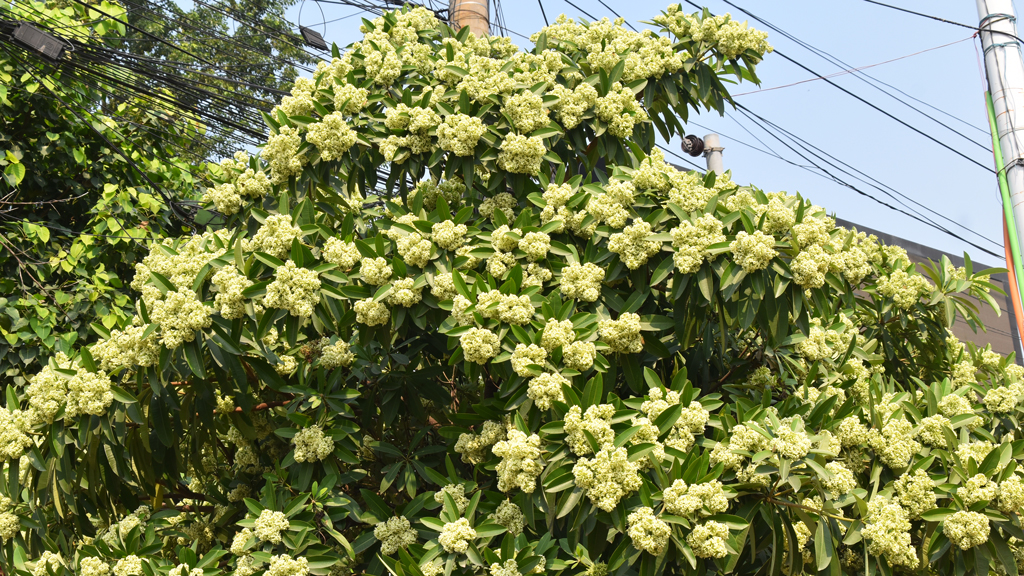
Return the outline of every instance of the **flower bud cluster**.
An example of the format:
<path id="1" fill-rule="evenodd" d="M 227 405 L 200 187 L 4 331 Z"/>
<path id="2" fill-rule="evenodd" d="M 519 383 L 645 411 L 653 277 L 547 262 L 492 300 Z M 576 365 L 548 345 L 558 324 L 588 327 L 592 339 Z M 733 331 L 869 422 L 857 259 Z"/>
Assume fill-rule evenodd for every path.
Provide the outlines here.
<path id="1" fill-rule="evenodd" d="M 657 518 L 651 507 L 643 506 L 638 508 L 627 516 L 627 532 L 631 539 L 634 547 L 655 556 L 660 555 L 667 545 L 671 534 L 671 530 L 667 523 Z"/>
<path id="2" fill-rule="evenodd" d="M 478 364 L 485 364 L 500 352 L 500 341 L 497 335 L 487 329 L 476 328 L 472 328 L 460 337 L 460 341 L 466 362 L 474 362 Z"/>
<path id="3" fill-rule="evenodd" d="M 645 264 L 649 258 L 661 250 L 661 243 L 646 239 L 653 234 L 652 226 L 644 221 L 638 221 L 619 232 L 610 236 L 608 247 L 609 251 L 619 254 L 620 258 L 629 269 L 633 270 Z"/>
<path id="4" fill-rule="evenodd" d="M 643 340 L 640 334 L 641 329 L 640 316 L 634 313 L 624 313 L 616 320 L 601 320 L 599 324 L 599 333 L 601 338 L 614 352 L 623 353 L 637 353 L 643 350 Z"/>
<path id="5" fill-rule="evenodd" d="M 386 324 L 390 319 L 390 312 L 386 305 L 380 302 L 375 302 L 372 297 L 359 301 L 354 304 L 353 308 L 356 313 L 356 321 L 367 326 L 376 326 Z"/>
<path id="6" fill-rule="evenodd" d="M 545 349 L 535 344 L 524 344 L 517 344 L 512 356 L 511 361 L 513 369 L 519 376 L 527 376 L 531 375 L 530 365 L 535 365 L 543 367 L 547 357 L 547 353 Z"/>
<path id="7" fill-rule="evenodd" d="M 296 266 L 290 259 L 276 269 L 274 279 L 266 288 L 266 293 L 262 301 L 264 306 L 268 308 L 278 308 L 288 310 L 291 315 L 306 319 L 311 316 L 314 308 L 320 301 L 320 292 L 321 282 L 316 271 Z"/>
<path id="8" fill-rule="evenodd" d="M 505 439 L 506 433 L 504 424 L 493 421 L 485 421 L 479 434 L 461 433 L 453 450 L 462 455 L 462 461 L 474 465 L 482 463 L 490 457 L 490 447 L 496 443 Z"/>
<path id="9" fill-rule="evenodd" d="M 708 248 L 714 244 L 725 242 L 726 238 L 723 232 L 723 223 L 712 214 L 705 214 L 692 223 L 685 221 L 670 231 L 673 238 L 673 247 L 676 251 L 673 256 L 674 264 L 679 271 L 685 273 L 695 273 L 704 261 L 712 261 L 715 257 L 708 252 Z"/>
<path id="10" fill-rule="evenodd" d="M 533 400 L 535 405 L 542 410 L 547 410 L 551 408 L 553 402 L 565 402 L 562 386 L 569 385 L 569 380 L 556 373 L 545 373 L 531 379 L 528 383 L 528 397 Z"/>
<path id="11" fill-rule="evenodd" d="M 616 408 L 610 404 L 601 404 L 588 407 L 584 414 L 579 406 L 571 406 L 569 411 L 564 418 L 564 429 L 567 435 L 567 442 L 571 450 L 577 455 L 587 455 L 594 452 L 585 433 L 588 433 L 594 438 L 597 444 L 597 450 L 612 447 L 615 437 L 611 424 Z"/>
<path id="12" fill-rule="evenodd" d="M 224 319 L 242 318 L 245 314 L 245 299 L 242 292 L 254 283 L 244 276 L 233 266 L 224 266 L 213 276 L 212 281 L 217 289 L 214 305 Z"/>
<path id="13" fill-rule="evenodd" d="M 493 453 L 503 459 L 496 468 L 498 489 L 505 493 L 518 487 L 525 493 L 530 494 L 536 489 L 537 477 L 543 469 L 540 459 L 540 437 L 536 434 L 528 435 L 517 429 L 510 429 L 507 433 L 507 439 L 497 442 L 492 449 Z"/>
<path id="14" fill-rule="evenodd" d="M 637 464 L 629 461 L 627 449 L 623 447 L 615 448 L 609 446 L 601 450 L 592 458 L 580 458 L 574 466 L 573 471 L 576 486 L 584 490 L 593 505 L 607 512 L 613 510 L 621 499 L 639 489 L 642 484 Z"/>
<path id="15" fill-rule="evenodd" d="M 417 536 L 416 530 L 412 528 L 410 523 L 405 516 L 394 516 L 386 521 L 378 523 L 374 529 L 374 535 L 377 540 L 381 542 L 381 553 L 386 556 L 390 556 L 396 553 L 400 549 L 404 549 L 416 542 Z"/>
<path id="16" fill-rule="evenodd" d="M 292 440 L 294 447 L 294 460 L 297 462 L 314 462 L 323 460 L 329 456 L 334 450 L 334 440 L 324 434 L 319 425 L 313 425 L 302 429 L 297 432 Z"/>
<path id="17" fill-rule="evenodd" d="M 345 120 L 342 112 L 338 111 L 325 115 L 320 122 L 313 123 L 308 126 L 307 141 L 317 147 L 320 152 L 321 159 L 325 161 L 340 160 L 344 155 L 357 141 L 357 133 L 353 131 Z"/>
<path id="18" fill-rule="evenodd" d="M 565 267 L 562 271 L 560 291 L 563 297 L 576 299 L 588 302 L 595 302 L 600 296 L 601 286 L 605 276 L 605 270 L 590 262 L 583 264 L 573 263 Z"/>
<path id="19" fill-rule="evenodd" d="M 243 239 L 243 248 L 246 252 L 261 251 L 277 258 L 285 258 L 290 254 L 294 239 L 302 238 L 302 232 L 300 228 L 292 225 L 292 219 L 290 215 L 284 214 L 274 214 L 268 216 L 252 240 Z"/>

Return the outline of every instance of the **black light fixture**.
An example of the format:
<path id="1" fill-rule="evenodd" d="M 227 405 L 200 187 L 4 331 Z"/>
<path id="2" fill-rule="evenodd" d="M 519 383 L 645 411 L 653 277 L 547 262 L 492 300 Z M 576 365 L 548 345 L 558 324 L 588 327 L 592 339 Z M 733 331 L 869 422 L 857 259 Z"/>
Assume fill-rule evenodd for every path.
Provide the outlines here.
<path id="1" fill-rule="evenodd" d="M 318 32 L 309 28 L 300 25 L 300 31 L 307 45 L 317 49 L 325 51 L 329 50 L 329 47 L 322 35 Z"/>
<path id="2" fill-rule="evenodd" d="M 62 57 L 65 50 L 68 46 L 65 42 L 50 34 L 26 22 L 21 22 L 17 28 L 13 31 L 13 39 L 19 44 L 26 48 L 37 52 L 46 58 L 52 61 L 57 61 Z"/>
<path id="3" fill-rule="evenodd" d="M 682 143 L 682 150 L 693 157 L 699 156 L 703 153 L 705 145 L 702 139 L 694 135 L 688 135 L 683 138 Z"/>

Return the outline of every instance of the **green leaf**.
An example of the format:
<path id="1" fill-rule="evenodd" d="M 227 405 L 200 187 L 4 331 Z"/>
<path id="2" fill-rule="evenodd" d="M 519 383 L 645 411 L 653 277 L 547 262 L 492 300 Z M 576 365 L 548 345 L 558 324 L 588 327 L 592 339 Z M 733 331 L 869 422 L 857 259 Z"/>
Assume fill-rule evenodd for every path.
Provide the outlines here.
<path id="1" fill-rule="evenodd" d="M 940 522 L 957 511 L 950 508 L 935 508 L 930 510 L 926 511 L 921 514 L 921 518 L 929 522 Z"/>
<path id="2" fill-rule="evenodd" d="M 120 387 L 115 385 L 111 385 L 111 391 L 114 397 L 117 401 L 127 404 L 131 404 L 139 401 L 132 395 Z"/>
<path id="3" fill-rule="evenodd" d="M 26 173 L 24 165 L 20 163 L 12 163 L 7 166 L 4 171 L 4 174 L 10 185 L 15 186 L 19 185 L 24 178 Z"/>

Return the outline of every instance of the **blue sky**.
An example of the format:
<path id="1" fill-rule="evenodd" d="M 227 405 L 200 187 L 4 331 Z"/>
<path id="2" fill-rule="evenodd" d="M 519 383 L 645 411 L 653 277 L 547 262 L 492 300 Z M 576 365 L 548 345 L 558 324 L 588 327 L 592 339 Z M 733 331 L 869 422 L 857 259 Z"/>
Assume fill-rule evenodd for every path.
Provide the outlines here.
<path id="1" fill-rule="evenodd" d="M 905 200 L 912 207 L 974 242 L 1002 255 L 1001 203 L 994 175 L 820 80 L 736 98 L 749 109 L 900 193 L 996 243 L 988 242 Z M 765 19 L 799 39 L 855 67 L 871 65 L 949 43 L 953 45 L 865 70 L 868 74 L 942 111 L 938 112 L 887 87 L 883 87 L 981 144 L 991 147 L 975 45 L 971 30 L 906 14 L 858 0 L 834 0 L 826 3 L 801 0 L 732 0 L 736 4 Z M 807 164 L 737 111 L 730 111 L 727 118 L 711 112 L 692 116 L 689 132 L 701 136 L 712 130 L 723 135 L 725 165 L 737 182 L 754 184 L 768 191 L 799 192 L 845 219 L 955 254 L 968 251 L 974 259 L 994 266 L 1003 262 L 937 230 L 891 210 L 840 185 L 765 153 L 769 148 L 794 163 Z M 991 153 L 883 94 L 849 73 L 831 80 L 987 167 L 993 166 Z M 973 26 L 978 20 L 975 3 L 964 0 L 892 0 L 886 2 Z M 528 36 L 545 24 L 536 0 L 505 0 L 503 10 L 507 28 Z M 798 82 L 814 76 L 774 54 L 757 69 L 764 89 Z M 311 27 L 358 12 L 355 8 L 322 3 L 323 17 L 312 0 L 289 9 L 290 20 Z M 777 33 L 770 32 L 769 41 L 784 53 L 824 76 L 843 70 Z M 640 21 L 656 15 L 668 2 L 647 0 L 604 0 L 606 4 L 641 29 Z M 359 15 L 328 24 L 325 38 L 342 46 L 358 39 Z M 583 14 L 564 0 L 543 0 L 549 20 L 561 13 L 577 17 Z M 572 0 L 578 7 L 598 17 L 612 14 L 596 0 Z M 749 18 L 720 0 L 702 2 L 715 14 L 730 12 L 741 21 Z M 893 205 L 893 201 L 877 189 L 844 175 L 845 180 Z M 752 84 L 734 86 L 734 95 L 758 89 Z M 513 36 L 520 47 L 529 41 Z M 678 141 L 668 145 L 678 153 Z M 752 27 L 766 28 L 750 19 Z"/>

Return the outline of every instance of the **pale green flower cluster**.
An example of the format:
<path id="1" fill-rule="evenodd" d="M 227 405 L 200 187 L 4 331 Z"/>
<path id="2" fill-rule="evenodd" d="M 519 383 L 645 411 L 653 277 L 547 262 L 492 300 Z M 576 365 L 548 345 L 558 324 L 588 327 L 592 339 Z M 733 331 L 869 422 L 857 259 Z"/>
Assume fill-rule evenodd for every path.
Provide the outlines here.
<path id="1" fill-rule="evenodd" d="M 242 199 L 234 184 L 230 183 L 222 183 L 210 188 L 207 188 L 200 200 L 205 203 L 212 203 L 215 207 L 217 211 L 225 215 L 231 215 L 237 213 L 241 207 Z"/>
<path id="2" fill-rule="evenodd" d="M 527 232 L 518 243 L 518 248 L 526 253 L 529 262 L 533 262 L 546 258 L 551 245 L 551 240 L 548 234 L 541 232 Z"/>
<path id="3" fill-rule="evenodd" d="M 879 294 L 892 299 L 899 308 L 906 310 L 912 308 L 925 295 L 931 292 L 933 287 L 923 275 L 911 275 L 901 269 L 897 269 L 887 276 L 878 277 L 877 290 Z"/>
<path id="4" fill-rule="evenodd" d="M 716 45 L 726 59 L 734 59 L 744 54 L 747 50 L 751 50 L 760 57 L 773 50 L 766 40 L 767 33 L 748 28 L 746 23 L 740 23 L 731 19 L 731 14 L 703 17 L 700 13 L 690 15 L 683 12 L 680 3 L 669 6 L 663 14 L 654 18 L 654 22 L 668 29 L 678 38 L 689 37 L 695 42 Z"/>
<path id="5" fill-rule="evenodd" d="M 319 425 L 312 425 L 297 431 L 291 442 L 294 446 L 294 458 L 296 462 L 314 462 L 322 460 L 329 456 L 334 451 L 334 440 L 325 435 L 323 431 Z"/>
<path id="6" fill-rule="evenodd" d="M 563 296 L 588 302 L 594 302 L 600 297 L 601 285 L 605 277 L 605 270 L 592 263 L 579 264 L 574 262 L 562 270 L 560 290 Z"/>
<path id="7" fill-rule="evenodd" d="M 1020 398 L 1024 393 L 1024 386 L 1016 381 L 1007 386 L 994 387 L 987 391 L 983 400 L 987 409 L 991 412 L 999 414 L 1004 414 L 1012 412 L 1016 409 Z"/>
<path id="8" fill-rule="evenodd" d="M 894 484 L 899 502 L 907 512 L 909 519 L 914 520 L 919 519 L 922 513 L 935 507 L 936 497 L 934 490 L 936 484 L 924 470 L 919 469 L 911 473 L 904 473 Z"/>
<path id="9" fill-rule="evenodd" d="M 681 273 L 696 273 L 704 261 L 713 261 L 715 256 L 709 253 L 708 248 L 713 245 L 727 241 L 723 231 L 723 223 L 712 214 L 705 214 L 692 223 L 688 221 L 684 221 L 670 231 L 673 238 L 673 247 L 676 251 L 673 256 L 673 260 L 676 267 Z"/>
<path id="10" fill-rule="evenodd" d="M 508 172 L 533 175 L 540 171 L 542 159 L 547 152 L 547 148 L 542 137 L 529 137 L 517 134 L 508 134 L 500 146 L 497 162 L 498 167 Z"/>
<path id="11" fill-rule="evenodd" d="M 265 295 L 262 301 L 264 306 L 271 308 L 277 308 L 288 310 L 291 315 L 306 318 L 312 315 L 313 309 L 320 301 L 320 291 L 321 283 L 316 271 L 298 267 L 290 259 L 276 269 L 273 281 L 267 286 Z"/>
<path id="12" fill-rule="evenodd" d="M 561 346 L 563 348 L 574 342 L 576 337 L 572 321 L 568 320 L 559 321 L 554 319 L 549 319 L 543 329 L 541 340 L 541 345 L 549 352 Z"/>
<path id="13" fill-rule="evenodd" d="M 522 533 L 525 523 L 525 517 L 520 507 L 508 500 L 503 500 L 493 514 L 493 518 L 496 523 L 505 527 L 509 533 L 515 536 Z"/>
<path id="14" fill-rule="evenodd" d="M 340 367 L 347 367 L 351 365 L 355 359 L 355 354 L 350 351 L 350 346 L 348 342 L 344 340 L 339 340 L 335 343 L 326 345 L 321 349 L 320 365 L 328 369 L 334 369 Z"/>
<path id="15" fill-rule="evenodd" d="M 254 533 L 248 528 L 244 528 L 235 534 L 232 540 L 232 544 L 229 550 L 233 554 L 237 556 L 241 556 L 245 554 L 249 540 L 255 537 Z"/>
<path id="16" fill-rule="evenodd" d="M 444 494 L 451 496 L 460 514 L 464 512 L 468 506 L 470 501 L 465 496 L 465 487 L 460 484 L 448 484 L 434 494 L 434 501 L 442 505 L 445 501 Z"/>
<path id="17" fill-rule="evenodd" d="M 393 271 L 392 267 L 385 258 L 379 257 L 375 258 L 365 258 L 360 261 L 360 275 L 363 280 L 369 284 L 377 286 L 385 284 L 390 281 Z"/>
<path id="18" fill-rule="evenodd" d="M 948 445 L 942 429 L 951 425 L 951 421 L 946 417 L 940 414 L 931 416 L 925 417 L 920 424 L 918 434 L 916 438 L 926 445 L 939 448 L 944 448 Z"/>
<path id="19" fill-rule="evenodd" d="M 761 230 L 756 230 L 753 234 L 749 234 L 745 231 L 740 231 L 737 235 L 735 240 L 730 244 L 733 260 L 742 267 L 746 272 L 750 273 L 767 268 L 776 255 L 775 246 L 775 240 L 773 236 L 764 234 Z"/>
<path id="20" fill-rule="evenodd" d="M 667 545 L 671 534 L 671 530 L 667 523 L 657 518 L 651 507 L 641 506 L 627 516 L 627 532 L 631 539 L 634 547 L 655 556 L 660 555 Z"/>
<path id="21" fill-rule="evenodd" d="M 509 559 L 504 562 L 504 564 L 492 563 L 489 568 L 490 576 L 522 576 L 521 572 L 519 572 L 517 562 L 513 559 Z"/>
<path id="22" fill-rule="evenodd" d="M 620 138 L 628 138 L 632 136 L 635 124 L 647 122 L 650 118 L 637 101 L 632 90 L 625 87 L 617 81 L 611 87 L 609 91 L 605 96 L 597 98 L 595 105 L 595 112 L 598 118 L 607 123 L 609 133 Z"/>
<path id="23" fill-rule="evenodd" d="M 594 343 L 588 342 L 577 341 L 563 348 L 562 359 L 566 367 L 575 370 L 582 372 L 589 369 L 593 364 L 596 358 L 596 347 Z"/>
<path id="24" fill-rule="evenodd" d="M 128 367 L 146 367 L 155 365 L 159 358 L 160 348 L 155 332 L 145 335 L 148 327 L 139 325 L 126 326 L 123 330 L 116 329 L 112 330 L 109 338 L 102 339 L 92 346 L 91 351 L 94 357 L 99 363 L 99 369 L 107 371 L 121 366 Z M 28 391 L 30 397 L 34 396 L 31 385 Z"/>
<path id="25" fill-rule="evenodd" d="M 278 544 L 281 542 L 281 532 L 289 530 L 290 524 L 287 518 L 283 512 L 264 509 L 255 521 L 255 535 L 259 540 Z"/>
<path id="26" fill-rule="evenodd" d="M 571 406 L 569 411 L 564 418 L 564 430 L 567 435 L 567 442 L 571 450 L 577 455 L 583 456 L 594 452 L 585 434 L 589 433 L 597 443 L 597 450 L 612 447 L 615 435 L 611 425 L 616 408 L 610 404 L 601 404 L 588 407 L 584 414 L 579 406 Z"/>
<path id="27" fill-rule="evenodd" d="M 687 485 L 682 479 L 676 479 L 673 484 L 664 490 L 663 499 L 667 510 L 670 514 L 690 517 L 707 516 L 723 513 L 728 509 L 728 502 L 722 484 L 716 480 L 700 484 Z"/>
<path id="28" fill-rule="evenodd" d="M 457 288 L 455 287 L 453 273 L 443 273 L 435 275 L 432 281 L 431 292 L 440 301 L 451 300 L 455 298 L 458 294 Z"/>
<path id="29" fill-rule="evenodd" d="M 259 154 L 269 165 L 271 172 L 271 183 L 276 184 L 282 184 L 287 182 L 289 178 L 300 174 L 306 162 L 306 157 L 298 152 L 302 144 L 302 137 L 297 129 L 286 125 L 280 127 L 276 134 L 271 135 Z"/>
<path id="30" fill-rule="evenodd" d="M 456 521 L 444 525 L 438 539 L 439 544 L 443 547 L 445 551 L 463 554 L 468 550 L 469 542 L 477 537 L 477 533 L 467 518 L 461 518 Z"/>
<path id="31" fill-rule="evenodd" d="M 565 402 L 562 385 L 569 385 L 569 380 L 556 373 L 545 373 L 531 379 L 528 383 L 528 397 L 534 401 L 535 406 L 542 410 L 547 410 L 551 408 L 553 402 Z"/>
<path id="32" fill-rule="evenodd" d="M 907 512 L 899 503 L 879 495 L 868 500 L 868 513 L 861 532 L 868 541 L 868 553 L 875 556 L 883 555 L 891 566 L 902 566 L 912 569 L 918 566 L 917 552 L 912 542 L 910 531 L 911 525 Z"/>
<path id="33" fill-rule="evenodd" d="M 556 96 L 560 99 L 552 108 L 555 112 L 557 120 L 568 130 L 576 127 L 582 122 L 584 113 L 597 103 L 598 93 L 594 87 L 584 82 L 571 89 L 559 84 L 554 86 L 548 94 Z"/>
<path id="34" fill-rule="evenodd" d="M 536 434 L 528 435 L 516 429 L 510 429 L 507 433 L 507 439 L 495 443 L 492 449 L 493 453 L 502 459 L 496 468 L 498 489 L 505 493 L 517 487 L 525 493 L 530 494 L 535 490 L 537 482 L 536 478 L 541 472 L 543 467 L 540 461 L 540 437 Z"/>
<path id="35" fill-rule="evenodd" d="M 1024 485 L 1019 476 L 1014 475 L 1002 481 L 999 485 L 998 507 L 1002 511 L 1008 513 L 1015 513 L 1019 514 L 1024 505 Z"/>
<path id="36" fill-rule="evenodd" d="M 597 220 L 614 228 L 624 228 L 630 216 L 630 209 L 635 201 L 635 189 L 630 182 L 614 181 L 608 184 L 603 191 L 593 195 L 587 203 L 587 209 Z"/>
<path id="37" fill-rule="evenodd" d="M 989 520 L 984 514 L 977 512 L 960 510 L 947 517 L 943 523 L 943 534 L 954 544 L 962 550 L 966 550 L 984 544 L 988 539 L 990 531 Z"/>
<path id="38" fill-rule="evenodd" d="M 472 156 L 481 136 L 486 132 L 486 128 L 480 118 L 463 114 L 454 114 L 446 117 L 442 123 L 438 126 L 436 132 L 438 140 L 438 146 L 444 150 L 451 152 L 457 156 Z"/>
<path id="39" fill-rule="evenodd" d="M 408 130 L 414 132 L 423 133 L 435 128 L 441 123 L 441 118 L 432 108 L 410 107 L 403 103 L 399 103 L 396 107 L 385 109 L 385 126 L 391 130 Z"/>
<path id="40" fill-rule="evenodd" d="M 513 353 L 511 359 L 513 370 L 520 376 L 529 376 L 532 372 L 529 365 L 535 365 L 543 367 L 547 357 L 547 353 L 545 349 L 535 344 L 526 344 L 518 343 Z"/>
<path id="41" fill-rule="evenodd" d="M 416 542 L 417 536 L 416 530 L 412 528 L 410 523 L 405 516 L 394 516 L 386 521 L 378 523 L 374 529 L 374 535 L 377 540 L 381 542 L 381 553 L 386 556 L 390 556 L 396 553 L 400 549 L 404 549 Z"/>
<path id="42" fill-rule="evenodd" d="M 113 567 L 113 572 L 114 576 L 140 576 L 143 572 L 143 560 L 136 555 L 132 554 L 118 560 Z"/>
<path id="43" fill-rule="evenodd" d="M 214 304 L 222 317 L 228 319 L 235 319 L 243 317 L 246 313 L 245 304 L 245 299 L 242 292 L 254 283 L 244 276 L 233 266 L 224 266 L 213 276 L 212 281 L 217 289 Z"/>
<path id="44" fill-rule="evenodd" d="M 478 208 L 479 213 L 482 217 L 493 219 L 493 214 L 497 211 L 503 212 L 507 220 L 511 221 L 515 219 L 515 213 L 514 211 L 517 206 L 517 202 L 514 196 L 506 192 L 501 192 L 494 196 L 486 199 L 482 202 Z"/>
<path id="45" fill-rule="evenodd" d="M 36 560 L 35 565 L 32 571 L 32 576 L 48 576 L 48 569 L 56 573 L 60 573 L 60 566 L 64 564 L 63 560 L 60 555 L 51 552 L 47 550 L 43 552 L 40 558 Z"/>
<path id="46" fill-rule="evenodd" d="M 710 520 L 704 523 L 696 525 L 687 537 L 687 541 L 696 556 L 703 558 L 723 558 L 729 553 L 725 541 L 729 536 L 729 529 L 725 524 Z"/>
<path id="47" fill-rule="evenodd" d="M 244 251 L 261 251 L 278 258 L 285 258 L 290 254 L 294 239 L 302 238 L 302 232 L 300 228 L 292 225 L 292 217 L 287 214 L 273 214 L 268 216 L 256 234 L 251 240 L 243 239 L 242 245 Z"/>
<path id="48" fill-rule="evenodd" d="M 630 462 L 626 448 L 606 447 L 597 452 L 593 458 L 580 458 L 574 466 L 573 471 L 576 486 L 584 490 L 594 506 L 608 512 L 614 509 L 622 498 L 639 489 L 642 484 L 637 464 Z"/>
<path id="49" fill-rule="evenodd" d="M 983 440 L 981 441 L 963 442 L 958 445 L 955 453 L 966 466 L 968 459 L 973 458 L 977 464 L 982 463 L 995 447 L 994 444 L 988 441 Z"/>
<path id="50" fill-rule="evenodd" d="M 501 252 L 509 252 L 518 247 L 522 234 L 522 230 L 518 228 L 512 229 L 506 225 L 501 225 L 492 232 L 491 237 L 491 244 L 494 250 Z"/>
<path id="51" fill-rule="evenodd" d="M 309 572 L 308 567 L 308 562 L 305 557 L 293 558 L 286 554 L 282 554 L 270 557 L 269 566 L 265 574 L 267 576 L 307 576 Z"/>
<path id="52" fill-rule="evenodd" d="M 368 104 L 369 91 L 364 88 L 360 88 L 350 84 L 340 84 L 335 83 L 333 101 L 336 110 L 342 112 L 349 114 L 356 114 Z"/>
<path id="53" fill-rule="evenodd" d="M 643 350 L 643 340 L 640 334 L 641 328 L 640 315 L 626 312 L 620 315 L 617 320 L 601 320 L 599 324 L 599 333 L 601 338 L 614 352 L 623 353 L 637 353 Z"/>
<path id="54" fill-rule="evenodd" d="M 479 464 L 487 460 L 490 454 L 490 447 L 505 438 L 506 430 L 503 424 L 493 421 L 485 421 L 479 434 L 461 433 L 454 448 L 455 452 L 462 455 L 462 461 L 471 464 Z"/>
<path id="55" fill-rule="evenodd" d="M 518 132 L 525 134 L 530 133 L 549 124 L 547 111 L 543 106 L 542 97 L 529 91 L 523 91 L 508 97 L 500 111 L 509 118 Z"/>
<path id="56" fill-rule="evenodd" d="M 167 349 L 173 349 L 181 346 L 183 342 L 192 342 L 195 338 L 196 332 L 209 327 L 212 322 L 211 317 L 213 310 L 198 299 L 196 293 L 188 288 L 183 288 L 176 291 L 166 293 L 165 298 L 154 302 L 150 312 L 150 317 L 153 322 L 160 325 L 160 341 Z"/>
<path id="57" fill-rule="evenodd" d="M 828 492 L 830 498 L 837 498 L 846 494 L 857 487 L 856 479 L 852 471 L 840 462 L 833 461 L 826 463 L 825 468 L 832 476 L 823 480 L 823 485 Z"/>
<path id="58" fill-rule="evenodd" d="M 411 278 L 403 278 L 394 281 L 391 292 L 388 296 L 388 303 L 393 306 L 397 306 L 410 307 L 420 302 L 422 298 L 421 294 L 424 287 L 414 288 L 415 283 L 415 279 Z"/>
<path id="59" fill-rule="evenodd" d="M 80 560 L 79 574 L 82 576 L 106 576 L 110 571 L 110 566 L 102 559 L 98 557 L 85 557 Z"/>
<path id="60" fill-rule="evenodd" d="M 661 243 L 647 239 L 654 233 L 651 226 L 647 221 L 635 221 L 632 225 L 625 227 L 622 232 L 612 234 L 609 239 L 608 250 L 617 254 L 631 271 L 645 265 L 649 258 L 661 250 Z"/>
<path id="61" fill-rule="evenodd" d="M 465 224 L 455 224 L 451 219 L 432 225 L 432 239 L 441 249 L 454 251 L 461 247 L 465 243 L 465 239 L 468 229 Z"/>
<path id="62" fill-rule="evenodd" d="M 694 435 L 703 433 L 710 416 L 709 412 L 698 402 L 692 401 L 689 406 L 683 408 L 675 422 L 666 440 L 666 445 L 681 451 L 688 451 L 694 443 Z M 651 388 L 648 393 L 649 399 L 642 403 L 640 409 L 650 421 L 656 420 L 664 411 L 672 406 L 680 403 L 680 396 L 678 392 L 672 390 L 664 391 L 660 388 Z"/>
<path id="63" fill-rule="evenodd" d="M 385 324 L 390 320 L 390 312 L 386 305 L 380 302 L 375 302 L 372 297 L 359 301 L 354 304 L 353 308 L 356 313 L 356 321 L 367 326 L 377 326 Z"/>
<path id="64" fill-rule="evenodd" d="M 273 116 L 276 117 L 278 109 L 289 116 L 308 116 L 314 111 L 314 98 L 313 94 L 316 88 L 314 81 L 309 78 L 300 77 L 295 80 L 290 96 L 283 97 L 280 103 L 273 112 Z"/>
<path id="65" fill-rule="evenodd" d="M 198 236 L 193 236 L 185 240 L 166 239 L 162 243 L 154 245 L 143 261 L 135 266 L 136 273 L 131 284 L 132 289 L 142 294 L 142 300 L 151 308 L 154 302 L 165 297 L 159 288 L 151 283 L 151 273 L 157 273 L 165 277 L 176 287 L 192 287 L 199 273 L 207 263 L 223 254 L 226 250 L 213 248 L 214 236 L 219 236 L 222 240 L 226 239 L 226 232 L 208 233 Z"/>
<path id="66" fill-rule="evenodd" d="M 356 143 L 357 133 L 353 131 L 345 120 L 342 112 L 337 111 L 326 115 L 321 121 L 310 124 L 307 128 L 308 132 L 306 136 L 307 141 L 317 147 L 320 152 L 321 159 L 325 161 L 338 160 Z"/>
<path id="67" fill-rule="evenodd" d="M 477 328 L 472 328 L 460 337 L 460 342 L 466 362 L 474 362 L 481 365 L 486 363 L 500 352 L 500 340 L 494 333 L 487 329 Z"/>
<path id="68" fill-rule="evenodd" d="M 769 476 L 755 473 L 756 465 L 747 461 L 749 457 L 736 452 L 747 452 L 755 454 L 767 448 L 769 440 L 766 436 L 742 423 L 731 428 L 728 442 L 720 442 L 714 446 L 710 455 L 710 461 L 714 466 L 721 462 L 727 469 L 736 471 L 738 479 L 742 482 L 765 484 L 769 481 Z"/>
<path id="69" fill-rule="evenodd" d="M 965 396 L 955 392 L 956 393 L 945 395 L 938 403 L 938 407 L 941 414 L 949 418 L 953 418 L 960 415 L 969 414 L 974 414 L 974 409 L 971 403 Z M 971 370 L 973 377 L 973 366 Z M 966 393 L 971 393 L 968 389 Z"/>
<path id="70" fill-rule="evenodd" d="M 4 542 L 12 539 L 17 535 L 20 530 L 20 520 L 16 514 L 12 511 L 14 506 L 10 498 L 4 496 L 0 496 L 0 542 Z"/>
<path id="71" fill-rule="evenodd" d="M 969 507 L 978 502 L 984 501 L 986 503 L 995 499 L 999 492 L 997 483 L 989 480 L 985 474 L 976 474 L 965 481 L 956 491 L 957 496 L 962 500 L 965 507 Z"/>

